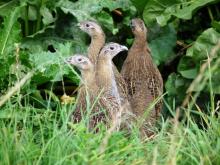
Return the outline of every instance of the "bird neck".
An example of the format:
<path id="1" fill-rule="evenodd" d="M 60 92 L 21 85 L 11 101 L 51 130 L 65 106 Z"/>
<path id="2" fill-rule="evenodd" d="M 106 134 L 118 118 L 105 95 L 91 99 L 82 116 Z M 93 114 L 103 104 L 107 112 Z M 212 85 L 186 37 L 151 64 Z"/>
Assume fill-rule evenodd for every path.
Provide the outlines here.
<path id="1" fill-rule="evenodd" d="M 119 96 L 118 89 L 116 83 L 115 76 L 114 76 L 112 60 L 108 59 L 100 59 L 99 57 L 97 64 L 97 71 L 99 79 L 99 82 L 100 88 L 104 88 L 104 91 L 106 91 L 112 96 L 113 96 L 119 100 Z"/>
<path id="2" fill-rule="evenodd" d="M 85 86 L 89 88 L 87 89 L 91 89 L 94 88 L 96 83 L 94 69 L 90 69 L 92 70 L 83 70 L 85 71 L 81 72 L 82 76 L 82 79 Z"/>
<path id="3" fill-rule="evenodd" d="M 130 51 L 132 55 L 131 55 L 132 57 L 138 55 L 144 55 L 142 54 L 146 55 L 144 56 L 147 60 L 149 64 L 151 63 L 152 59 L 151 54 L 150 56 L 151 52 L 148 46 L 148 44 L 146 38 L 146 34 L 137 34 L 139 35 L 135 35 L 134 41 L 132 46 L 130 50 Z M 142 52 L 137 52 L 137 50 L 140 51 Z"/>
<path id="4" fill-rule="evenodd" d="M 109 86 L 110 83 L 111 85 L 112 80 L 112 76 L 114 76 L 112 69 L 112 62 L 111 60 L 98 58 L 97 65 L 97 69 L 95 70 L 97 70 L 99 75 L 103 80 L 104 83 L 105 81 L 105 86 Z"/>
<path id="5" fill-rule="evenodd" d="M 105 42 L 105 34 L 103 33 L 101 34 L 97 34 L 99 35 L 92 36 L 91 41 L 91 43 L 88 49 L 88 54 L 90 58 L 95 65 L 97 58 L 97 57 L 102 47 L 104 46 Z"/>
<path id="6" fill-rule="evenodd" d="M 136 34 L 134 40 L 133 45 L 131 46 L 136 47 L 142 48 L 147 46 L 146 43 L 147 45 L 146 38 L 146 34 L 142 33 L 144 34 L 140 33 L 142 34 Z"/>

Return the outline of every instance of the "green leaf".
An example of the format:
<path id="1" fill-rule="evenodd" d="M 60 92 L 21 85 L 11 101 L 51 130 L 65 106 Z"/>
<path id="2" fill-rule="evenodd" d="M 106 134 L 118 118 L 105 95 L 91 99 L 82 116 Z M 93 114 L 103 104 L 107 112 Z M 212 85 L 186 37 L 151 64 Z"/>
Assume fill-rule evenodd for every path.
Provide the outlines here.
<path id="1" fill-rule="evenodd" d="M 7 2 L 0 6 L 0 16 L 5 16 L 3 17 L 10 15 L 11 11 L 15 9 L 16 5 L 17 7 L 18 5 L 19 4 L 17 0 L 14 0 Z"/>
<path id="2" fill-rule="evenodd" d="M 133 4 L 137 9 L 139 13 L 142 13 L 146 5 L 146 3 L 150 0 L 131 0 L 131 1 Z"/>
<path id="3" fill-rule="evenodd" d="M 3 24 L 3 28 L 0 29 L 0 56 L 4 56 L 5 55 L 5 51 L 9 50 L 14 44 L 15 42 L 19 42 L 20 38 L 20 27 L 18 23 L 17 22 L 18 16 L 19 18 L 20 7 L 15 8 L 12 12 L 11 12 L 9 16 L 5 17 Z"/>
<path id="4" fill-rule="evenodd" d="M 190 69 L 179 71 L 182 76 L 186 78 L 191 79 L 195 78 L 198 72 L 196 68 L 194 69 Z"/>
<path id="5" fill-rule="evenodd" d="M 69 13 L 76 17 L 77 20 L 80 21 L 86 20 L 88 19 L 92 19 L 91 14 L 99 12 L 103 9 L 102 8 L 99 4 L 100 0 L 97 1 L 93 0 L 88 1 L 84 0 L 78 1 L 74 3 L 70 1 L 66 0 L 62 0 L 64 1 L 60 1 L 60 3 L 58 5 L 64 13 Z"/>
<path id="6" fill-rule="evenodd" d="M 211 23 L 213 28 L 218 32 L 220 32 L 220 22 L 218 21 L 213 20 L 212 23 Z"/>
<path id="7" fill-rule="evenodd" d="M 149 25 L 151 25 L 155 23 L 156 22 L 162 26 L 165 26 L 167 23 L 173 16 L 182 19 L 187 19 L 187 20 L 191 19 L 193 14 L 199 9 L 204 6 L 211 3 L 216 3 L 220 1 L 218 0 L 192 0 L 187 2 L 184 0 L 149 0 L 146 5 L 143 13 L 143 17 L 145 22 Z"/>
<path id="8" fill-rule="evenodd" d="M 57 63 L 59 63 L 60 60 L 56 53 L 46 52 L 40 52 L 42 53 L 38 53 L 32 54 L 30 56 L 30 61 L 33 62 L 35 68 L 39 68 L 40 70 L 44 70 L 45 67 L 52 64 Z"/>
<path id="9" fill-rule="evenodd" d="M 113 19 L 111 16 L 111 15 L 104 11 L 101 11 L 100 13 L 95 16 L 100 24 L 101 25 L 102 25 L 106 28 L 113 33 L 114 28 L 114 24 Z"/>
<path id="10" fill-rule="evenodd" d="M 180 63 L 179 61 L 178 67 L 177 69 L 180 74 L 185 78 L 190 79 L 194 79 L 198 73 L 198 70 L 195 63 L 192 58 L 188 57 L 183 57 L 182 59 L 181 57 Z"/>
<path id="11" fill-rule="evenodd" d="M 99 3 L 99 4 L 102 8 L 106 8 L 110 10 L 111 11 L 116 10 L 114 9 L 119 9 L 119 8 L 125 11 L 126 10 L 130 10 L 132 6 L 131 2 L 128 0 L 119 0 L 115 1 L 109 0 L 100 0 Z"/>
<path id="12" fill-rule="evenodd" d="M 166 82 L 165 86 L 166 92 L 167 90 L 168 95 L 176 95 L 177 91 L 176 93 L 176 88 L 173 87 L 174 83 L 175 84 L 176 75 L 177 74 L 174 73 L 170 74 Z"/>
<path id="13" fill-rule="evenodd" d="M 190 78 L 189 76 L 190 69 L 193 69 L 200 68 L 202 63 L 204 63 L 206 59 L 210 56 L 211 51 L 217 44 L 220 40 L 220 33 L 216 32 L 213 28 L 208 28 L 210 29 L 205 30 L 197 39 L 192 46 L 193 47 L 188 48 L 185 59 L 188 59 L 188 65 L 182 58 L 178 67 L 178 71 L 185 77 Z M 213 70 L 211 74 L 212 76 L 212 82 L 213 92 L 217 94 L 219 94 L 219 83 L 220 79 L 219 78 L 220 68 L 218 67 L 214 72 Z M 218 51 L 214 58 L 212 64 L 211 62 L 211 67 L 215 65 L 216 57 L 220 57 L 220 52 Z M 200 74 L 203 76 L 207 78 L 209 76 L 208 67 L 205 72 Z M 209 92 L 209 86 L 207 81 L 206 87 L 202 90 Z M 201 89 L 199 85 L 194 89 L 192 90 L 196 91 L 201 91 Z M 196 70 L 191 70 L 191 73 L 195 71 Z M 193 75 L 191 78 L 194 78 Z M 193 64 L 194 65 L 190 65 L 190 64 Z"/>
<path id="14" fill-rule="evenodd" d="M 64 45 L 62 44 L 57 44 L 55 48 L 56 50 L 56 52 L 55 53 L 47 52 L 41 52 L 30 54 L 30 62 L 32 63 L 33 67 L 37 69 L 35 75 L 32 80 L 37 84 L 40 84 L 49 81 L 61 81 L 63 76 L 64 75 L 68 75 L 71 73 L 71 69 L 66 65 L 65 64 L 65 58 L 71 55 L 72 55 L 71 47 L 71 43 L 68 43 Z M 78 78 L 75 76 L 66 76 L 69 77 L 75 82 L 78 83 Z"/>
<path id="15" fill-rule="evenodd" d="M 32 5 L 28 6 L 28 20 L 35 21 L 37 20 L 38 11 L 36 7 L 37 6 L 30 6 Z"/>
<path id="16" fill-rule="evenodd" d="M 44 25 L 48 25 L 54 22 L 55 20 L 55 19 L 52 14 L 50 10 L 45 6 L 43 6 L 40 8 L 40 12 L 43 17 L 43 19 L 42 20 Z"/>
<path id="17" fill-rule="evenodd" d="M 219 86 L 220 78 L 220 68 L 218 68 L 218 69 L 214 71 L 210 74 L 212 74 L 212 84 L 213 92 L 216 94 L 220 94 L 220 84 Z"/>
<path id="18" fill-rule="evenodd" d="M 165 19 L 168 20 L 169 20 L 171 15 L 167 15 L 166 12 L 166 10 L 173 12 L 173 9 L 174 11 L 176 5 L 180 4 L 181 0 L 148 0 L 148 1 L 144 9 L 143 16 L 143 18 L 147 25 L 151 25 L 155 23 L 157 18 L 162 15 L 167 18 Z"/>
<path id="19" fill-rule="evenodd" d="M 3 88 L 4 89 L 8 87 L 9 83 L 12 83 L 14 79 L 12 74 L 9 82 L 8 78 L 11 72 L 10 73 L 10 68 L 12 68 L 15 61 L 15 56 L 16 48 L 15 44 L 20 42 L 21 38 L 20 33 L 21 32 L 20 25 L 17 21 L 18 16 L 19 18 L 19 14 L 20 8 L 18 7 L 13 10 L 7 16 L 3 18 L 3 22 L 1 26 L 0 27 L 0 65 L 4 67 L 1 68 L 0 79 L 0 86 L 1 92 L 0 90 L 1 93 Z"/>
<path id="20" fill-rule="evenodd" d="M 183 78 L 179 75 L 175 73 L 171 73 L 168 78 L 168 79 L 165 84 L 165 88 L 169 96 L 175 96 L 179 94 L 182 98 L 184 98 L 187 87 L 188 87 L 186 82 L 184 78 Z"/>
<path id="21" fill-rule="evenodd" d="M 182 102 L 186 95 L 186 91 L 191 82 L 191 81 L 184 78 L 180 75 L 175 73 L 171 73 L 168 78 L 165 84 L 165 88 L 168 94 L 168 99 L 170 102 L 171 104 L 174 99 L 176 100 L 176 104 L 178 104 L 182 103 Z"/>
<path id="22" fill-rule="evenodd" d="M 112 16 L 110 13 L 111 12 L 116 9 L 119 9 L 126 12 L 133 12 L 134 7 L 129 0 L 119 0 L 115 1 L 109 0 L 91 0 L 89 1 L 85 0 L 81 0 L 73 3 L 73 2 L 66 0 L 62 1 L 59 2 L 57 6 L 59 6 L 64 13 L 69 13 L 74 16 L 77 20 L 79 22 L 85 20 L 98 20 L 103 26 L 114 34 L 116 34 L 119 30 L 119 29 L 114 27 L 114 24 Z M 126 15 L 122 15 L 126 18 Z"/>
<path id="23" fill-rule="evenodd" d="M 193 46 L 188 49 L 186 53 L 186 56 L 192 57 L 195 60 L 193 61 L 199 62 L 201 60 L 207 59 L 207 55 L 209 55 L 211 50 L 218 42 L 220 38 L 220 33 L 216 32 L 213 28 L 208 28 L 210 29 L 205 30 L 197 39 L 193 45 Z M 219 53 L 218 54 L 219 56 Z"/>
<path id="24" fill-rule="evenodd" d="M 74 3 L 68 0 L 62 0 L 64 1 L 60 1 L 60 3 L 56 6 L 58 6 L 62 9 L 64 13 L 69 13 L 76 17 L 77 20 L 80 21 L 91 19 L 94 19 L 93 15 L 94 16 L 95 14 L 99 15 L 103 8 L 107 8 L 110 11 L 120 8 L 125 11 L 126 10 L 130 10 L 130 9 L 132 6 L 131 2 L 128 0 L 119 0 L 115 1 L 109 0 L 92 0 L 88 1 L 86 0 L 82 0 L 75 2 Z M 103 15 L 106 16 L 106 15 L 107 14 Z M 103 17 L 102 14 L 101 17 Z M 96 18 L 98 18 L 97 16 Z"/>
<path id="25" fill-rule="evenodd" d="M 150 41 L 149 46 L 152 52 L 152 55 L 155 62 L 158 65 L 164 62 L 165 62 L 175 55 L 173 51 L 173 49 L 176 44 L 176 32 L 172 24 L 162 28 L 152 28 L 151 36 L 155 34 L 155 38 Z"/>
<path id="26" fill-rule="evenodd" d="M 56 52 L 55 53 L 47 52 L 43 51 L 31 54 L 30 56 L 30 60 L 33 64 L 35 68 L 39 68 L 41 70 L 45 70 L 43 69 L 49 65 L 54 64 L 64 64 L 64 58 L 70 56 L 72 53 L 71 48 L 72 44 L 71 43 L 67 43 L 65 44 L 60 44 L 54 45 L 56 50 Z"/>

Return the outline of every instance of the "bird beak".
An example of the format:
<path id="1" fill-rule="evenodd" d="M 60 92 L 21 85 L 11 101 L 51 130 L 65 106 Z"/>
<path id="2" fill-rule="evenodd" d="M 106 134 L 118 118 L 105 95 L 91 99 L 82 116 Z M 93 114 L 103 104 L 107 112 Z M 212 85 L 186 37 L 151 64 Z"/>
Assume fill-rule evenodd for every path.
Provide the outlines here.
<path id="1" fill-rule="evenodd" d="M 65 60 L 65 63 L 72 64 L 74 64 L 74 60 L 72 56 L 68 58 Z"/>
<path id="2" fill-rule="evenodd" d="M 124 50 L 128 51 L 128 48 L 125 46 L 120 46 L 122 50 Z"/>

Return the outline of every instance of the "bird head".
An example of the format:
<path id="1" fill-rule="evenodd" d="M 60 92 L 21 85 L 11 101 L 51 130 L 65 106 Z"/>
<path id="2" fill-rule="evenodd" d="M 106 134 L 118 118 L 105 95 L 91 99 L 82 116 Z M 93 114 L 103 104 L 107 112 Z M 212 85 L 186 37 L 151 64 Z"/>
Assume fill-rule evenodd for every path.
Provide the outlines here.
<path id="1" fill-rule="evenodd" d="M 147 30 L 145 25 L 143 21 L 144 20 L 142 20 L 139 18 L 135 18 L 131 20 L 130 26 L 134 35 L 139 35 L 146 34 Z"/>
<path id="2" fill-rule="evenodd" d="M 91 70 L 93 68 L 93 64 L 92 63 L 89 59 L 89 58 L 82 55 L 76 54 L 66 59 L 66 62 L 77 67 L 79 70 Z"/>
<path id="3" fill-rule="evenodd" d="M 77 24 L 77 25 L 80 29 L 88 34 L 92 37 L 97 35 L 104 34 L 102 29 L 100 25 L 94 21 L 83 21 Z"/>
<path id="4" fill-rule="evenodd" d="M 99 58 L 105 59 L 104 58 L 110 59 L 112 60 L 119 52 L 123 51 L 127 51 L 128 49 L 127 47 L 116 43 L 111 42 L 111 43 L 106 44 L 102 49 L 99 55 Z"/>

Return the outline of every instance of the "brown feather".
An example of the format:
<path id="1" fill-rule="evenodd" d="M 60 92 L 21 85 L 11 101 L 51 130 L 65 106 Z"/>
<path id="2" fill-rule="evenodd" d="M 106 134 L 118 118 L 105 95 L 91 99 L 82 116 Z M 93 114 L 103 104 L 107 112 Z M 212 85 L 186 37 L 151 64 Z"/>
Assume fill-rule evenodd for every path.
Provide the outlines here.
<path id="1" fill-rule="evenodd" d="M 118 86 L 122 84 L 121 83 L 117 84 L 115 75 L 117 75 L 117 79 L 119 77 L 124 81 L 112 62 L 112 58 L 116 55 L 121 51 L 123 50 L 119 44 L 114 43 L 110 43 L 105 46 L 101 51 L 98 57 L 96 68 L 97 73 L 96 77 L 98 82 L 99 87 L 104 90 L 104 92 L 107 99 L 112 98 L 110 101 L 110 106 L 113 108 L 109 108 L 113 122 L 116 121 L 114 122 L 118 121 L 121 125 L 122 118 L 128 118 L 129 114 L 132 112 L 131 109 L 130 105 L 127 99 L 127 96 L 121 95 L 119 92 L 121 88 Z M 109 49 L 114 47 L 114 50 Z M 110 53 L 105 53 L 108 52 Z"/>
<path id="2" fill-rule="evenodd" d="M 146 28 L 142 20 L 138 19 L 133 19 L 132 22 L 133 32 L 135 36 L 134 42 L 128 53 L 128 55 L 122 67 L 121 73 L 127 85 L 128 90 L 129 94 L 129 100 L 131 104 L 133 110 L 137 117 L 142 117 L 149 105 L 151 103 L 158 97 L 163 93 L 163 81 L 160 73 L 157 67 L 155 66 L 151 57 L 151 53 L 148 47 L 146 39 Z M 153 126 L 159 115 L 161 110 L 162 104 L 162 100 L 155 105 L 155 106 L 150 112 L 144 124 L 146 124 L 148 128 L 144 130 L 149 136 L 150 132 L 151 125 Z"/>
<path id="3" fill-rule="evenodd" d="M 96 127 L 98 123 L 102 122 L 105 124 L 109 123 L 108 121 L 110 117 L 108 111 L 103 111 L 108 108 L 104 103 L 108 101 L 103 94 L 100 94 L 100 92 L 99 88 L 97 84 L 94 64 L 87 57 L 80 55 L 71 56 L 68 62 L 73 65 L 77 66 L 80 69 L 81 73 L 81 84 L 78 92 L 76 104 L 75 109 L 73 113 L 72 118 L 74 122 L 80 122 L 82 119 L 82 117 L 89 117 L 89 126 L 90 130 Z"/>
<path id="4" fill-rule="evenodd" d="M 83 21 L 85 22 L 81 22 L 80 29 L 81 29 L 90 35 L 91 39 L 91 42 L 88 49 L 88 56 L 92 62 L 96 65 L 98 56 L 100 51 L 104 45 L 105 43 L 105 36 L 104 32 L 101 27 L 97 22 L 91 21 Z M 118 87 L 119 95 L 121 96 L 122 102 L 127 99 L 128 93 L 127 87 L 125 82 L 121 75 L 112 61 L 112 65 L 116 83 Z M 86 24 L 90 24 L 91 25 L 89 26 L 94 28 L 90 29 L 84 25 Z"/>

